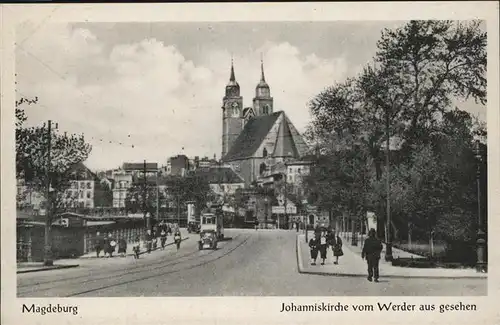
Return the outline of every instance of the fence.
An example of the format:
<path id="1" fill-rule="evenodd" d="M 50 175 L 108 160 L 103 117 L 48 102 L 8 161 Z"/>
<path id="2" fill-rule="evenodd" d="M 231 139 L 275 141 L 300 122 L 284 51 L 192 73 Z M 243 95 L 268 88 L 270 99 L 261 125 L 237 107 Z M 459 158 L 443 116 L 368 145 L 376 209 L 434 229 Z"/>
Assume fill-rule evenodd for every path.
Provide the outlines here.
<path id="1" fill-rule="evenodd" d="M 144 235 L 144 228 L 142 223 L 139 225 L 128 225 L 124 227 L 114 228 L 109 226 L 105 227 L 91 227 L 85 234 L 85 246 L 84 250 L 85 254 L 95 251 L 94 246 L 96 235 L 98 230 L 102 236 L 107 235 L 111 232 L 112 237 L 117 240 L 123 238 L 129 243 L 137 242 L 136 241 L 137 236 L 142 239 Z"/>

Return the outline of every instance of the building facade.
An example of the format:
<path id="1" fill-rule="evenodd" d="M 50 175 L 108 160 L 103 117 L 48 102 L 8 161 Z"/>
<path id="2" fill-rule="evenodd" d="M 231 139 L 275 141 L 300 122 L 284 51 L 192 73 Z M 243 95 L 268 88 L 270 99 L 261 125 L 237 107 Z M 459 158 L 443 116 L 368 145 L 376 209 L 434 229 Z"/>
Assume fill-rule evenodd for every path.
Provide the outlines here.
<path id="1" fill-rule="evenodd" d="M 120 173 L 116 173 L 114 176 L 113 199 L 113 208 L 125 208 L 125 202 L 127 195 L 128 190 L 132 184 L 132 180 L 133 176 L 129 173 L 124 172 Z"/>

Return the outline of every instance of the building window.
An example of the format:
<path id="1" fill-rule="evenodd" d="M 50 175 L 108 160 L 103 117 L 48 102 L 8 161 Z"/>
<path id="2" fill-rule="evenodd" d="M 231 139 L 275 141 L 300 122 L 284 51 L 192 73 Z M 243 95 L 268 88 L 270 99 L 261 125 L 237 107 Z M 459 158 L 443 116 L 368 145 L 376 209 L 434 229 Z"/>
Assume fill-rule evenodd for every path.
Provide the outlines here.
<path id="1" fill-rule="evenodd" d="M 263 110 L 263 114 L 265 114 L 265 115 L 269 114 L 269 107 L 268 105 L 264 105 Z"/>
<path id="2" fill-rule="evenodd" d="M 91 197 L 91 192 L 87 192 L 87 199 L 90 199 Z"/>
<path id="3" fill-rule="evenodd" d="M 88 182 L 87 185 L 87 189 L 91 189 L 92 188 L 91 183 L 92 182 Z"/>
<path id="4" fill-rule="evenodd" d="M 292 173 L 292 168 L 290 166 L 289 170 L 289 173 Z"/>
<path id="5" fill-rule="evenodd" d="M 301 172 L 301 168 L 298 168 L 298 172 L 300 175 Z"/>
<path id="6" fill-rule="evenodd" d="M 288 177 L 288 181 L 291 182 L 292 182 L 292 177 L 290 174 Z"/>
<path id="7" fill-rule="evenodd" d="M 264 148 L 263 151 L 263 156 L 264 158 L 268 156 L 267 155 L 268 153 L 266 148 Z"/>
<path id="8" fill-rule="evenodd" d="M 80 193 L 80 198 L 82 198 L 83 200 L 84 194 L 82 190 Z"/>

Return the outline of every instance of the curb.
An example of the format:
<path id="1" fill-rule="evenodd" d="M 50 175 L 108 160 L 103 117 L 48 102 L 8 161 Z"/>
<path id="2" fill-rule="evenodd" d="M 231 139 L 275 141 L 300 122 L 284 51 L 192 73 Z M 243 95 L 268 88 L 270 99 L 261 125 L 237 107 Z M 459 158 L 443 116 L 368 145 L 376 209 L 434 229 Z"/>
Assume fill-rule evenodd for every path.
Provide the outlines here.
<path id="1" fill-rule="evenodd" d="M 95 256 L 89 256 L 85 257 L 80 257 L 76 259 L 84 259 L 82 260 L 89 259 L 97 259 L 97 257 Z M 170 246 L 175 244 L 175 242 L 173 242 L 166 244 L 165 247 Z M 182 242 L 189 239 L 191 237 L 186 237 L 180 240 Z M 139 255 L 142 255 L 147 253 L 147 250 L 140 252 Z M 152 251 L 159 250 L 161 249 L 161 246 L 160 246 L 155 249 L 150 250 Z M 130 253 L 129 253 L 125 255 L 128 256 L 133 256 L 136 254 Z M 119 255 L 115 255 L 112 257 L 119 257 Z"/>
<path id="2" fill-rule="evenodd" d="M 346 273 L 339 272 L 315 271 L 309 271 L 304 269 L 303 263 L 302 256 L 300 252 L 300 246 L 299 236 L 297 234 L 296 247 L 298 270 L 299 274 L 308 274 L 325 276 L 348 277 L 359 277 L 366 278 L 368 274 Z M 487 274 L 483 275 L 475 276 L 443 276 L 413 275 L 415 276 L 407 275 L 382 275 L 381 278 L 386 278 L 415 279 L 488 279 Z"/>
<path id="3" fill-rule="evenodd" d="M 26 273 L 36 272 L 45 271 L 55 270 L 59 269 L 63 269 L 79 267 L 79 265 L 78 264 L 75 264 L 71 265 L 60 265 L 47 267 L 43 267 L 35 269 L 27 270 L 19 270 L 16 272 L 17 274 Z"/>

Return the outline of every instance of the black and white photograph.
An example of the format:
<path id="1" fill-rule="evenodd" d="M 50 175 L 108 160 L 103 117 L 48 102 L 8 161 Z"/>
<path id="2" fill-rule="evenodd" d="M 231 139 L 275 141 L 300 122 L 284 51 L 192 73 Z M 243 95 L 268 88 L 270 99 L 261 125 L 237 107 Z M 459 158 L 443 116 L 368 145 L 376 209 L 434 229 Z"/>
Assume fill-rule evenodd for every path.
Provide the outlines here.
<path id="1" fill-rule="evenodd" d="M 176 21 L 51 21 L 57 8 L 43 19 L 22 21 L 13 28 L 15 101 L 12 125 L 12 188 L 1 188 L 15 193 L 15 232 L 15 280 L 16 298 L 51 298 L 66 315 L 76 311 L 55 298 L 236 297 L 336 297 L 398 297 L 423 296 L 480 297 L 488 296 L 489 197 L 493 188 L 488 173 L 490 142 L 488 71 L 489 28 L 486 19 L 334 19 L 330 20 L 244 19 Z M 402 307 L 415 312 L 475 312 L 478 306 L 456 299 L 449 305 Z M 311 303 L 302 304 L 289 299 L 273 305 L 276 313 L 311 311 Z M 40 313 L 38 304 L 23 304 L 23 313 Z"/>

